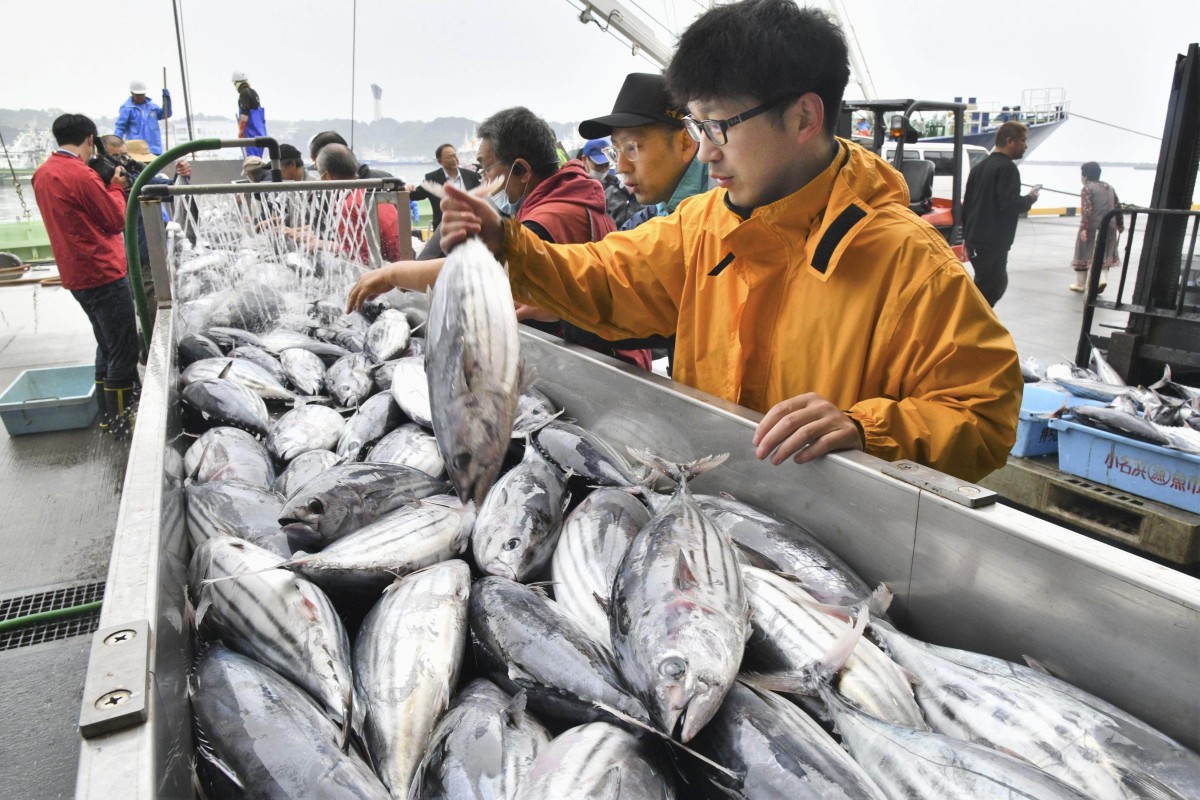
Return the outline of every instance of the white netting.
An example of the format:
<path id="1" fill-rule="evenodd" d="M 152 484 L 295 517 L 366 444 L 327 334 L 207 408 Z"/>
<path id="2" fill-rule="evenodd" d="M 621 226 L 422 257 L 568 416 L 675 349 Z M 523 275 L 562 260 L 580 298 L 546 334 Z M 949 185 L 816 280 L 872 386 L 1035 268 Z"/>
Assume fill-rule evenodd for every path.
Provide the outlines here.
<path id="1" fill-rule="evenodd" d="M 174 200 L 175 222 L 168 250 L 168 260 L 181 335 L 215 325 L 262 332 L 282 326 L 295 327 L 306 317 L 305 308 L 320 299 L 343 305 L 349 288 L 363 271 L 382 264 L 380 238 L 375 215 L 376 189 L 319 189 L 285 192 L 247 189 L 246 193 L 184 195 Z"/>

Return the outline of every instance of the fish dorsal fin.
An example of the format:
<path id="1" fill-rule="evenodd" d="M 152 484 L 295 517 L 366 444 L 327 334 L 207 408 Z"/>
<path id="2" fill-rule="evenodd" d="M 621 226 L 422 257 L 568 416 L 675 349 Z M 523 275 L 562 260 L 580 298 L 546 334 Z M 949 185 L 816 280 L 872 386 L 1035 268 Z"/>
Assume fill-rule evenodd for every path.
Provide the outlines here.
<path id="1" fill-rule="evenodd" d="M 1025 663 L 1032 669 L 1042 674 L 1053 677 L 1053 673 L 1043 664 L 1038 660 L 1031 656 L 1027 655 L 1023 655 L 1022 657 Z"/>
<path id="2" fill-rule="evenodd" d="M 524 724 L 526 711 L 527 699 L 527 692 L 523 689 L 514 695 L 507 708 L 506 715 L 510 723 L 515 727 L 519 727 Z"/>
<path id="3" fill-rule="evenodd" d="M 218 375 L 218 379 L 228 379 L 228 376 L 231 371 L 235 361 L 231 358 L 228 362 Z"/>
<path id="4" fill-rule="evenodd" d="M 695 590 L 698 586 L 698 582 L 692 569 L 685 555 L 681 552 L 676 561 L 676 568 L 674 580 L 676 590 L 683 592 L 690 592 Z"/>
<path id="5" fill-rule="evenodd" d="M 599 607 L 603 610 L 605 614 L 609 614 L 610 603 L 608 599 L 604 598 L 594 591 L 592 594 L 593 598 Z"/>

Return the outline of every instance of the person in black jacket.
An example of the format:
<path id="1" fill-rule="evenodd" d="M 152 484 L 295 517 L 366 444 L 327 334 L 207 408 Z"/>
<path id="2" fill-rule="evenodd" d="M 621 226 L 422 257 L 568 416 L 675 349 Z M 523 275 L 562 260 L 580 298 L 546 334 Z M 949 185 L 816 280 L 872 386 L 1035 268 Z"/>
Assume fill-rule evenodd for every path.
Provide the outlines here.
<path id="1" fill-rule="evenodd" d="M 994 307 L 1004 294 L 1008 284 L 1007 269 L 1008 252 L 1014 240 L 1019 215 L 1029 210 L 1039 196 L 1037 188 L 1022 196 L 1019 170 L 1014 162 L 1023 156 L 1027 148 L 1027 129 L 1023 124 L 1009 121 L 1001 125 L 996 134 L 996 142 L 993 152 L 970 171 L 963 202 L 964 226 L 964 244 L 975 273 L 975 284 L 989 304 Z"/>
<path id="2" fill-rule="evenodd" d="M 448 183 L 468 192 L 479 185 L 481 180 L 479 174 L 459 166 L 457 152 L 451 144 L 441 144 L 435 152 L 435 159 L 441 167 L 426 174 L 423 179 L 440 185 Z M 424 199 L 429 200 L 432 211 L 432 225 L 435 230 L 441 223 L 440 198 L 434 196 L 421 186 L 407 186 L 411 200 L 418 201 Z"/>

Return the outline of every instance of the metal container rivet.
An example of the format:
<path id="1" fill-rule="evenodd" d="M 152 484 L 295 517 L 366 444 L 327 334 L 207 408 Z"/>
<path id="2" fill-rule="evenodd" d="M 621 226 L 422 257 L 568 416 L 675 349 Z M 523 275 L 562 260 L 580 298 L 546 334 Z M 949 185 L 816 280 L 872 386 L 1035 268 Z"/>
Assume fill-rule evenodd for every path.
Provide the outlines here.
<path id="1" fill-rule="evenodd" d="M 111 634 L 104 639 L 104 644 L 111 646 L 127 643 L 136 637 L 136 631 L 129 629 L 124 629 Z"/>
<path id="2" fill-rule="evenodd" d="M 132 696 L 132 692 L 122 689 L 109 692 L 103 695 L 96 701 L 95 705 L 100 711 L 109 710 L 118 707 L 128 701 Z"/>

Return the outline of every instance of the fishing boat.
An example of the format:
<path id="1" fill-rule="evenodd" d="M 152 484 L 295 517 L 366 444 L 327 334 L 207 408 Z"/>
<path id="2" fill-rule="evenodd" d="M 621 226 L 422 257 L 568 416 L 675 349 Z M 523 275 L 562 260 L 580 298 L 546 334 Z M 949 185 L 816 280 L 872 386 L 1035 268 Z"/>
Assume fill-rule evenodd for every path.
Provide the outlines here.
<path id="1" fill-rule="evenodd" d="M 989 148 L 995 144 L 995 132 L 1003 123 L 1011 121 L 1023 123 L 1028 130 L 1026 158 L 1053 132 L 1069 119 L 1069 102 L 1063 88 L 1025 89 L 1020 105 L 978 104 L 975 97 L 968 97 L 965 118 L 964 143 Z M 953 142 L 953 136 L 944 119 L 925 119 L 924 130 L 914 121 L 923 142 Z M 954 97 L 955 102 L 963 102 L 962 97 Z"/>

